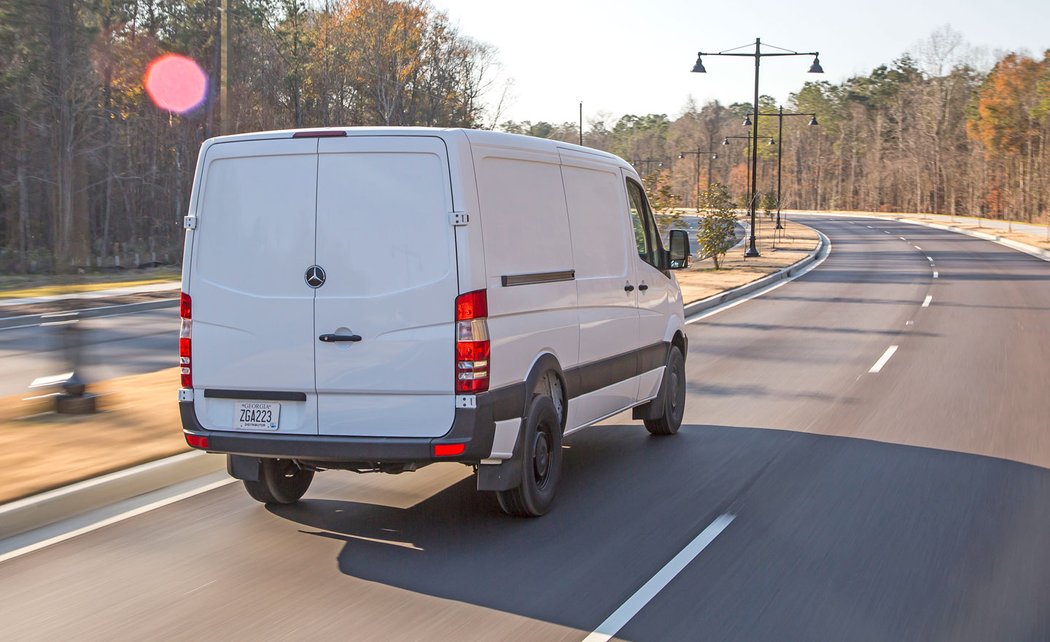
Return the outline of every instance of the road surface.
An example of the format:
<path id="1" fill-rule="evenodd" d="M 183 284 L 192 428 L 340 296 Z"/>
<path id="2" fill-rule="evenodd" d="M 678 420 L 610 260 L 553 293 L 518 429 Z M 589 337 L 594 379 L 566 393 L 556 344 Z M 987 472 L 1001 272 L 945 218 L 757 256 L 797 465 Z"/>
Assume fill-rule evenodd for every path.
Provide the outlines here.
<path id="1" fill-rule="evenodd" d="M 220 638 L 461 639 L 583 639 L 596 631 L 629 640 L 1050 640 L 1050 286 L 1050 264 L 989 242 L 897 222 L 818 217 L 805 220 L 832 238 L 828 260 L 802 278 L 689 326 L 687 422 L 676 437 L 652 438 L 625 414 L 569 438 L 555 510 L 535 521 L 504 517 L 492 497 L 477 494 L 465 468 L 441 464 L 395 478 L 324 472 L 299 506 L 268 509 L 251 501 L 237 483 L 224 486 L 0 563 L 0 639 Z"/>
<path id="2" fill-rule="evenodd" d="M 83 373 L 88 381 L 98 381 L 126 375 L 139 374 L 177 366 L 179 320 L 177 306 L 129 313 L 120 308 L 114 308 L 114 316 L 87 318 L 77 323 L 82 330 L 83 348 Z M 0 327 L 0 397 L 23 394 L 35 379 L 68 371 L 66 354 L 62 348 L 59 326 L 42 324 L 35 318 L 30 323 L 13 327 Z"/>

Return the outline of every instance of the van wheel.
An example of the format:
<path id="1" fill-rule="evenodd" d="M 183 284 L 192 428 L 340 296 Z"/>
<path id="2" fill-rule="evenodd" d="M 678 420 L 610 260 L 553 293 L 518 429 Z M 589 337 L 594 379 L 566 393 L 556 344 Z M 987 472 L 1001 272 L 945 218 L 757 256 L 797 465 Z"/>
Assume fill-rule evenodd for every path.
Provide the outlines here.
<path id="1" fill-rule="evenodd" d="M 652 435 L 673 435 L 677 432 L 683 420 L 685 403 L 686 383 L 684 368 L 684 359 L 678 347 L 673 345 L 670 350 L 662 384 L 663 390 L 663 412 L 659 418 L 644 421 L 645 426 Z"/>
<path id="2" fill-rule="evenodd" d="M 537 395 L 531 401 L 525 422 L 520 459 L 522 467 L 522 480 L 520 486 L 506 491 L 497 491 L 497 498 L 503 511 L 513 516 L 534 517 L 545 514 L 552 504 L 560 474 L 562 458 L 562 430 L 554 404 L 550 397 Z"/>
<path id="3" fill-rule="evenodd" d="M 294 504 L 303 496 L 309 487 L 314 476 L 314 471 L 300 468 L 292 460 L 267 458 L 261 460 L 260 477 L 258 481 L 243 481 L 248 494 L 255 500 L 268 504 Z"/>

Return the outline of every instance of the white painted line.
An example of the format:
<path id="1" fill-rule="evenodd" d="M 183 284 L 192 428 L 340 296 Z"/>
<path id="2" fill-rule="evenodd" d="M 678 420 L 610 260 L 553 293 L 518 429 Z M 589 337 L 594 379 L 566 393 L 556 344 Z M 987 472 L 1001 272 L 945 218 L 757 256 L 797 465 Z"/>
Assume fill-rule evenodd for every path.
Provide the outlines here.
<path id="1" fill-rule="evenodd" d="M 745 296 L 705 311 L 694 316 L 687 317 L 685 324 L 688 325 L 697 322 L 746 302 L 777 289 L 803 276 L 821 265 L 830 256 L 832 247 L 830 239 L 822 234 L 822 238 L 827 248 L 827 252 L 824 257 L 810 264 L 793 276 L 781 279 L 769 286 L 760 289 Z"/>
<path id="2" fill-rule="evenodd" d="M 935 279 L 939 278 L 939 273 L 936 271 L 934 271 L 933 274 L 933 278 Z"/>
<path id="3" fill-rule="evenodd" d="M 927 255 L 926 258 L 927 258 L 929 262 L 933 263 L 933 258 Z"/>
<path id="4" fill-rule="evenodd" d="M 884 230 L 884 233 L 889 234 L 891 234 L 891 232 L 887 230 Z"/>
<path id="5" fill-rule="evenodd" d="M 899 346 L 895 345 L 891 345 L 873 366 L 869 369 L 869 373 L 879 373 L 893 355 L 897 350 Z"/>
<path id="6" fill-rule="evenodd" d="M 0 555 L 0 563 L 8 560 L 79 536 L 177 502 L 221 487 L 237 481 L 236 479 L 230 478 L 214 482 L 201 487 L 130 510 L 72 531 L 19 548 Z"/>
<path id="7" fill-rule="evenodd" d="M 908 240 L 904 237 L 903 236 L 899 237 L 901 241 L 906 241 Z"/>
<path id="8" fill-rule="evenodd" d="M 912 320 L 908 320 L 905 325 L 907 326 L 911 326 L 914 325 L 914 321 Z"/>
<path id="9" fill-rule="evenodd" d="M 921 250 L 923 249 L 920 246 L 916 245 L 914 245 L 915 249 L 922 251 Z"/>
<path id="10" fill-rule="evenodd" d="M 735 516 L 724 513 L 718 517 L 671 560 L 592 632 L 585 638 L 583 642 L 606 642 L 615 635 L 650 601 L 694 559 L 734 520 Z"/>
<path id="11" fill-rule="evenodd" d="M 872 226 L 868 225 L 865 226 L 870 229 L 875 229 Z"/>
<path id="12" fill-rule="evenodd" d="M 926 308 L 928 308 L 930 304 L 932 301 L 932 295 L 927 295 L 921 307 Z"/>

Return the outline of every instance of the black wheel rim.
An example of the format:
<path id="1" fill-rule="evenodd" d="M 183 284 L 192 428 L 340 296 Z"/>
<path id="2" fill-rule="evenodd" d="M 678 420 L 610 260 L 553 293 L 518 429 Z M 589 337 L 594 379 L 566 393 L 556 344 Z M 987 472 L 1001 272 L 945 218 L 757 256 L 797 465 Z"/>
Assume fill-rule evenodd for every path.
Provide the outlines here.
<path id="1" fill-rule="evenodd" d="M 533 451 L 533 470 L 537 486 L 541 487 L 545 484 L 549 474 L 551 454 L 550 450 L 549 435 L 543 430 L 538 430 L 536 436 Z"/>
<path id="2" fill-rule="evenodd" d="M 682 412 L 684 397 L 684 388 L 681 384 L 681 371 L 679 367 L 676 367 L 671 370 L 668 380 L 668 401 L 669 405 L 668 410 L 668 415 L 676 420 Z"/>

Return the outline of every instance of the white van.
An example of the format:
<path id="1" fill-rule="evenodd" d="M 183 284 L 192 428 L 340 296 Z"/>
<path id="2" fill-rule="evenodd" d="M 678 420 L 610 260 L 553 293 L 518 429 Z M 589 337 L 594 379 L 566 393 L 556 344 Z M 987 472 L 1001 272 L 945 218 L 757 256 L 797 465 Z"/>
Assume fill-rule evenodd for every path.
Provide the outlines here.
<path id="1" fill-rule="evenodd" d="M 434 462 L 453 461 L 477 467 L 477 489 L 496 491 L 503 510 L 514 515 L 541 515 L 549 509 L 559 476 L 563 436 L 629 408 L 656 435 L 676 433 L 684 412 L 686 339 L 680 290 L 669 269 L 686 266 L 690 243 L 686 231 L 671 231 L 669 252 L 664 250 L 638 175 L 628 163 L 608 153 L 554 141 L 486 131 L 413 128 L 346 128 L 267 132 L 215 138 L 202 144 L 187 218 L 183 267 L 180 410 L 186 438 L 192 447 L 229 455 L 229 471 L 257 501 L 296 503 L 320 469 L 400 473 Z"/>

